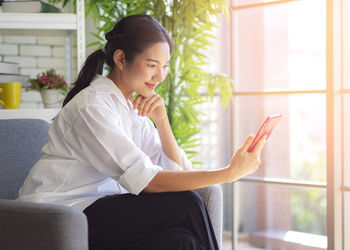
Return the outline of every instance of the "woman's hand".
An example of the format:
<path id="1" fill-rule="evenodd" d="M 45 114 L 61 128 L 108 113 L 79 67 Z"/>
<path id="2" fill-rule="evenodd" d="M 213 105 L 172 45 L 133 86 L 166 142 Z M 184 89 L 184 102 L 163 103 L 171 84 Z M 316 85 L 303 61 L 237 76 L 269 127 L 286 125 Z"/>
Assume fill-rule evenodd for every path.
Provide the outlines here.
<path id="1" fill-rule="evenodd" d="M 147 116 L 155 122 L 158 132 L 162 146 L 162 149 L 166 156 L 173 161 L 178 164 L 181 168 L 185 169 L 182 161 L 182 157 L 173 134 L 168 120 L 164 103 L 163 98 L 158 95 L 154 93 L 149 97 L 146 98 L 141 96 L 137 96 L 134 100 L 132 97 L 129 98 L 133 105 L 133 109 L 138 109 L 138 115 Z"/>
<path id="2" fill-rule="evenodd" d="M 232 182 L 237 180 L 256 171 L 261 162 L 260 159 L 261 152 L 265 144 L 266 140 L 266 135 L 261 139 L 255 147 L 254 151 L 249 153 L 247 150 L 254 138 L 254 137 L 251 133 L 240 148 L 235 152 L 227 169 L 229 174 L 228 175 L 228 182 Z"/>
<path id="3" fill-rule="evenodd" d="M 145 97 L 138 95 L 135 99 L 131 97 L 129 99 L 133 105 L 133 109 L 137 109 L 138 111 L 138 115 L 143 116 L 147 116 L 157 123 L 159 121 L 167 117 L 163 98 L 157 94 L 155 93 L 149 97 L 145 98 Z"/>

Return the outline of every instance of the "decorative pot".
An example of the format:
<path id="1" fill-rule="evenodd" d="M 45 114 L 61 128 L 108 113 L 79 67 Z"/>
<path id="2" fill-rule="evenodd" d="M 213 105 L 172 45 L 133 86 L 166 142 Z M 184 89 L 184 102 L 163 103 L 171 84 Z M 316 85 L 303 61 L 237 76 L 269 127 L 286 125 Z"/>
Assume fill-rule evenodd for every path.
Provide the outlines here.
<path id="1" fill-rule="evenodd" d="M 42 101 L 45 109 L 46 108 L 58 108 L 63 100 L 64 96 L 61 91 L 62 90 L 54 89 L 45 89 L 47 90 L 43 90 L 39 93 L 41 93 Z"/>

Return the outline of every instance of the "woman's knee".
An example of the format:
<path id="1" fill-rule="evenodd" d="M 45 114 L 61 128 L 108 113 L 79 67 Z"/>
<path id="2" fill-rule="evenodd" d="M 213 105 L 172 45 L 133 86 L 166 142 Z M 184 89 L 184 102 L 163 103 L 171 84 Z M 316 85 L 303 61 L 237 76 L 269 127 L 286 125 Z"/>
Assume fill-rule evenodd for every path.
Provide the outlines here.
<path id="1" fill-rule="evenodd" d="M 196 192 L 192 190 L 190 191 L 183 192 L 181 200 L 189 206 L 203 207 L 205 206 L 203 201 L 200 195 Z"/>
<path id="2" fill-rule="evenodd" d="M 196 250 L 202 249 L 199 244 L 197 239 L 190 233 L 185 232 L 181 231 L 176 231 L 172 232 L 168 232 L 160 234 L 156 236 L 151 237 L 147 239 L 137 241 L 127 245 L 121 248 L 123 250 L 142 250 L 146 249 L 161 250 L 165 249 L 168 250 Z"/>
<path id="3" fill-rule="evenodd" d="M 191 234 L 183 232 L 172 232 L 174 233 L 168 235 L 168 237 L 164 237 L 162 243 L 164 243 L 165 244 L 163 249 L 172 250 L 172 249 L 177 250 L 192 250 L 201 249 L 201 248 L 197 239 Z"/>

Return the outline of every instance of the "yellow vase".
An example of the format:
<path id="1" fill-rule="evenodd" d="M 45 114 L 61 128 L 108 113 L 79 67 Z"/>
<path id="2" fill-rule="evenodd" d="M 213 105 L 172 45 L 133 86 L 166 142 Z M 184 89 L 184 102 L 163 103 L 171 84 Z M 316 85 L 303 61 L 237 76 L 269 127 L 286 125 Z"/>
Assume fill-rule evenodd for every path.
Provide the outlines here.
<path id="1" fill-rule="evenodd" d="M 3 109 L 18 109 L 20 108 L 21 96 L 21 83 L 19 82 L 6 82 L 4 83 L 0 83 L 0 103 Z"/>

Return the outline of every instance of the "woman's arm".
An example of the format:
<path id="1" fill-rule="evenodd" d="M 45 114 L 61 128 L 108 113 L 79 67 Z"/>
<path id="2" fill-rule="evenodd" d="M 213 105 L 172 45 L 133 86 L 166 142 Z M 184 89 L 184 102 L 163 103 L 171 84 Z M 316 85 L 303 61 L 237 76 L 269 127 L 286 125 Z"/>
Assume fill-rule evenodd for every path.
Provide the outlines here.
<path id="1" fill-rule="evenodd" d="M 250 135 L 243 144 L 236 152 L 232 158 L 230 164 L 225 168 L 216 170 L 206 171 L 174 172 L 161 171 L 156 175 L 144 190 L 144 192 L 161 192 L 184 191 L 210 186 L 211 185 L 235 181 L 255 171 L 260 163 L 260 155 L 266 140 L 265 136 L 257 145 L 254 151 L 248 154 L 247 150 L 254 137 L 253 135 Z"/>
<path id="2" fill-rule="evenodd" d="M 185 170 L 185 168 L 183 164 L 177 143 L 171 129 L 171 127 L 167 117 L 166 117 L 162 120 L 157 120 L 156 125 L 161 142 L 163 151 L 167 156 L 169 158 L 175 162 Z"/>
<path id="3" fill-rule="evenodd" d="M 264 138 L 258 143 L 253 152 L 248 153 L 247 150 L 254 137 L 251 134 L 237 151 L 232 158 L 230 164 L 225 168 L 209 171 L 160 171 L 157 174 L 143 191 L 146 192 L 161 192 L 184 191 L 191 190 L 216 184 L 235 181 L 255 171 L 260 163 L 260 157 L 261 151 L 267 138 Z M 161 141 L 163 151 L 169 158 L 177 163 L 182 167 L 181 156 L 171 130 L 165 109 L 163 100 L 159 95 L 155 94 L 147 98 L 139 96 L 135 99 L 131 98 L 129 100 L 133 103 L 134 109 L 138 109 L 139 115 L 145 115 L 153 119 L 156 124 Z"/>
<path id="4" fill-rule="evenodd" d="M 130 100 L 133 104 L 134 109 L 138 109 L 139 115 L 143 116 L 145 115 L 151 118 L 155 122 L 158 132 L 162 146 L 162 149 L 168 158 L 175 162 L 184 169 L 183 163 L 181 157 L 176 141 L 172 132 L 171 128 L 166 112 L 163 99 L 159 95 L 155 94 L 147 98 L 140 96 L 139 95 L 136 99 L 130 98 Z"/>

